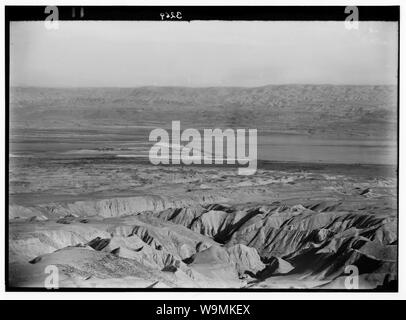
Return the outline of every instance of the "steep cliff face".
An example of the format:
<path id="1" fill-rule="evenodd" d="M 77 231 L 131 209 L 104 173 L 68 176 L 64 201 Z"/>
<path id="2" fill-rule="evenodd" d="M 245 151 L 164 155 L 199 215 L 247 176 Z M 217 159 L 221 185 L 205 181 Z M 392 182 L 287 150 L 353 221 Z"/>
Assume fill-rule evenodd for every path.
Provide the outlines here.
<path id="1" fill-rule="evenodd" d="M 32 207 L 27 207 L 19 205 L 11 205 L 9 213 L 10 218 L 20 218 L 37 217 L 37 219 L 46 219 L 49 217 L 63 217 L 68 215 L 81 216 L 97 216 L 105 218 L 131 215 L 143 212 L 160 212 L 166 209 L 175 207 L 180 209 L 187 208 L 197 203 L 211 203 L 225 198 L 211 194 L 202 195 L 191 198 L 185 198 L 149 195 L 144 196 L 126 197 L 111 198 L 98 200 L 90 200 L 60 203 L 49 203 Z"/>

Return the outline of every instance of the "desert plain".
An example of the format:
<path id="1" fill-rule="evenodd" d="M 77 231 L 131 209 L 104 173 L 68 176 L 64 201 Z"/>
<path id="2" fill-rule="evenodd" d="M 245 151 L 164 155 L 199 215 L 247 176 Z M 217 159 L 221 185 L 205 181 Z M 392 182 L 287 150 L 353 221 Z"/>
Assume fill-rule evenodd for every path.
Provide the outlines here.
<path id="1" fill-rule="evenodd" d="M 58 288 L 139 288 L 174 289 L 178 288 L 289 289 L 352 289 L 395 290 L 397 285 L 398 220 L 397 197 L 397 113 L 396 86 L 283 85 L 252 88 L 189 88 L 167 87 L 117 88 L 12 88 L 10 92 L 8 230 L 8 285 L 13 288 L 46 288 L 49 265 L 58 269 Z M 186 128 L 254 128 L 258 130 L 258 169 L 254 175 L 238 175 L 235 165 L 152 165 L 147 157 L 151 144 L 147 134 L 156 127 L 169 128 L 172 120 L 180 121 Z M 357 277 L 355 286 L 352 277 L 355 269 Z"/>

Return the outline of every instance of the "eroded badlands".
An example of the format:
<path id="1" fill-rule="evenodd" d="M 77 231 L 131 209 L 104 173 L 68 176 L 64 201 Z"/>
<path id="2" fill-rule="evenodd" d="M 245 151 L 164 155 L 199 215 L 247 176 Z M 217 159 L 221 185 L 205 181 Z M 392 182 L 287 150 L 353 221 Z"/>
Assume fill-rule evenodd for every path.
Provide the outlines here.
<path id="1" fill-rule="evenodd" d="M 130 159 L 102 158 L 82 160 L 18 158 L 13 160 L 10 171 L 9 250 L 9 284 L 14 287 L 44 287 L 47 266 L 54 265 L 59 269 L 59 287 L 204 288 L 269 288 L 274 289 L 305 288 L 345 289 L 346 267 L 352 265 L 359 269 L 359 289 L 393 289 L 397 280 L 397 231 L 396 174 L 392 167 L 381 166 L 263 163 L 254 176 L 237 176 L 234 168 L 204 167 L 168 167 L 154 166 Z"/>

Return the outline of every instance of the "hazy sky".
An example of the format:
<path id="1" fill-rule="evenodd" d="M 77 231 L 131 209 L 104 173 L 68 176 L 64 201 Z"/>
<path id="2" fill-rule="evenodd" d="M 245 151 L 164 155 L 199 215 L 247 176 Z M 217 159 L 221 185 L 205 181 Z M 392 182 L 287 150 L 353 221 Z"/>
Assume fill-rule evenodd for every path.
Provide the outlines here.
<path id="1" fill-rule="evenodd" d="M 361 84 L 395 84 L 397 69 L 397 24 L 385 22 L 360 22 L 358 30 L 347 30 L 342 22 L 229 22 L 212 21 L 180 22 L 59 22 L 59 30 L 47 30 L 42 22 L 15 22 L 11 24 L 10 68 L 11 86 L 138 86 L 151 85 L 174 86 L 259 86 L 269 84 L 302 83 Z"/>

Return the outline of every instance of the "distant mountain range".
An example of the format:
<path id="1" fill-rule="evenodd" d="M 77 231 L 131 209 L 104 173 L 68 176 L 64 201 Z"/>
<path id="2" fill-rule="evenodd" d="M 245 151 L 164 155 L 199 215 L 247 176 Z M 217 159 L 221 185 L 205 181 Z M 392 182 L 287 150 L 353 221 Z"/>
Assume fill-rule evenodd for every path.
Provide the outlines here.
<path id="1" fill-rule="evenodd" d="M 36 128 L 47 129 L 70 128 L 98 128 L 106 126 L 135 126 L 139 125 L 158 126 L 170 125 L 171 120 L 180 120 L 183 125 L 196 128 L 207 127 L 248 127 L 266 131 L 287 132 L 335 136 L 350 136 L 379 138 L 392 137 L 396 128 L 397 118 L 397 86 L 309 85 L 270 85 L 256 88 L 226 87 L 192 88 L 184 87 L 97 88 L 28 88 L 16 87 L 10 89 L 10 119 L 12 128 Z"/>

